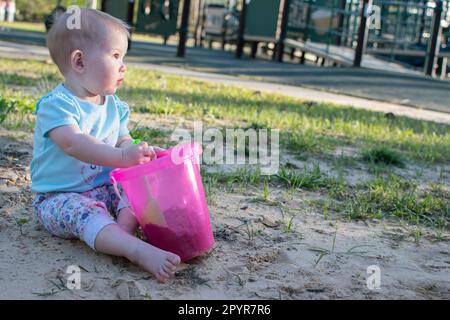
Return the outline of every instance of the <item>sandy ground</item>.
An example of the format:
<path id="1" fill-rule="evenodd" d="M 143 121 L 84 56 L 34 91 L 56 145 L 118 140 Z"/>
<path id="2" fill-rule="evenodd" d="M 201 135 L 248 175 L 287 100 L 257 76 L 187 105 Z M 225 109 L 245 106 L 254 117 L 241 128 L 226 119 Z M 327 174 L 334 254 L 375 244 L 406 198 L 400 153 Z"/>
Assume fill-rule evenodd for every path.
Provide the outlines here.
<path id="1" fill-rule="evenodd" d="M 322 214 L 310 209 L 305 202 L 307 198 L 320 197 L 320 193 L 302 192 L 300 197 L 281 188 L 271 188 L 270 202 L 259 201 L 260 190 L 249 188 L 216 194 L 210 209 L 216 243 L 212 251 L 205 255 L 181 266 L 175 278 L 166 284 L 161 284 L 151 275 L 144 272 L 122 258 L 110 257 L 93 251 L 79 240 L 64 240 L 50 235 L 37 224 L 31 205 L 30 180 L 28 167 L 32 151 L 32 141 L 29 133 L 0 130 L 0 299 L 7 299 L 391 299 L 450 299 L 450 238 L 448 234 L 443 235 L 444 241 L 434 241 L 431 230 L 421 229 L 423 236 L 418 239 L 414 237 L 414 230 L 407 226 L 396 223 L 376 221 L 361 221 L 325 220 Z M 81 269 L 81 290 L 69 290 L 65 285 L 69 276 L 66 272 L 69 265 L 78 265 Z M 380 268 L 380 289 L 369 290 L 367 286 L 367 268 L 374 265 Z M 283 204 L 284 209 L 272 204 L 278 201 Z M 292 216 L 292 228 L 287 227 Z"/>

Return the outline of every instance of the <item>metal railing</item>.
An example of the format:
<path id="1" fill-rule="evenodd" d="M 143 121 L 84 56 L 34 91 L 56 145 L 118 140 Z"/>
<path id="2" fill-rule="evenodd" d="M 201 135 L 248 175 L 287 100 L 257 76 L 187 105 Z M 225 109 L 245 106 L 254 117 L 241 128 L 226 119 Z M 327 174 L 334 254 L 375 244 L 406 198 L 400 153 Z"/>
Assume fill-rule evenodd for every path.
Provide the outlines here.
<path id="1" fill-rule="evenodd" d="M 367 48 L 368 52 L 389 57 L 394 60 L 406 57 L 420 56 L 424 57 L 434 48 L 428 48 L 433 34 L 435 12 L 438 1 L 410 0 L 397 1 L 379 0 L 367 1 L 371 12 L 367 17 L 369 21 L 366 43 L 363 50 Z M 358 48 L 358 32 L 361 20 L 362 1 L 356 0 L 290 0 L 289 18 L 287 26 L 287 38 L 300 41 L 325 44 L 325 52 L 329 51 L 330 46 L 342 46 L 354 49 Z M 445 50 L 450 34 L 448 27 L 450 23 L 450 1 L 440 1 L 442 5 L 442 21 L 443 31 L 439 34 L 437 42 L 439 47 Z M 376 23 L 372 23 L 374 18 Z"/>

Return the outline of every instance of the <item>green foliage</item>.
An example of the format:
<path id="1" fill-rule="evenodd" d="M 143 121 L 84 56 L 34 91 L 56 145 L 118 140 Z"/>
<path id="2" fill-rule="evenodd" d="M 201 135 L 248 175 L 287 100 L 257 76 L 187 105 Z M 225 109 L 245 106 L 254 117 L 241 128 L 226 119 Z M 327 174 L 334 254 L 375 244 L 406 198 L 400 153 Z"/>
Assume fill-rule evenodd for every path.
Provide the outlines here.
<path id="1" fill-rule="evenodd" d="M 44 16 L 50 13 L 57 5 L 57 1 L 45 0 L 33 0 L 31 5 L 29 0 L 16 0 L 17 14 L 17 20 L 23 21 L 34 22 L 44 22 Z M 86 0 L 61 0 L 61 5 L 67 8 L 68 6 L 73 5 L 77 5 L 81 7 L 86 7 Z"/>
<path id="2" fill-rule="evenodd" d="M 393 165 L 400 167 L 404 167 L 405 163 L 400 153 L 396 152 L 396 151 L 384 146 L 380 146 L 365 150 L 364 150 L 362 154 L 362 160 L 375 164 Z"/>
<path id="3" fill-rule="evenodd" d="M 17 99 L 11 99 L 5 98 L 0 95 L 0 124 L 4 123 L 8 117 L 16 115 L 21 115 L 21 116 L 32 113 L 35 107 L 33 101 L 25 98 L 16 100 Z"/>

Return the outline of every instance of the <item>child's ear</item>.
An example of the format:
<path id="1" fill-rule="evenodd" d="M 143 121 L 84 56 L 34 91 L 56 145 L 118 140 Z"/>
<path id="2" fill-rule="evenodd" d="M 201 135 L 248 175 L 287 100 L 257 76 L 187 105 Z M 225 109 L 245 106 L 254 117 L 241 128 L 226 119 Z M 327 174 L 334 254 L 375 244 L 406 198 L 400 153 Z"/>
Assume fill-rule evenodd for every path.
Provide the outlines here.
<path id="1" fill-rule="evenodd" d="M 72 52 L 70 59 L 71 66 L 73 70 L 79 73 L 83 73 L 84 71 L 84 61 L 83 53 L 82 51 L 77 49 Z"/>

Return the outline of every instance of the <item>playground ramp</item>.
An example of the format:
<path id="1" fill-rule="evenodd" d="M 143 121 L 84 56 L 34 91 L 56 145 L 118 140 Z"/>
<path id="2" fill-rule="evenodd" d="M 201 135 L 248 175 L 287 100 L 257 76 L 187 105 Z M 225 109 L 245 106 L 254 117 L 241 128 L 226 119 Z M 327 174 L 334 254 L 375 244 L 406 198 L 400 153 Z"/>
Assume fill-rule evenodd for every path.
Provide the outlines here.
<path id="1" fill-rule="evenodd" d="M 338 65 L 346 67 L 352 67 L 355 53 L 353 49 L 350 48 L 322 43 L 305 42 L 291 39 L 285 39 L 285 46 L 300 50 L 324 59 Z M 408 74 L 420 74 L 420 72 L 412 70 L 409 66 L 406 67 L 399 63 L 393 62 L 378 58 L 371 54 L 364 54 L 361 66 L 366 69 L 385 71 L 390 71 Z"/>

